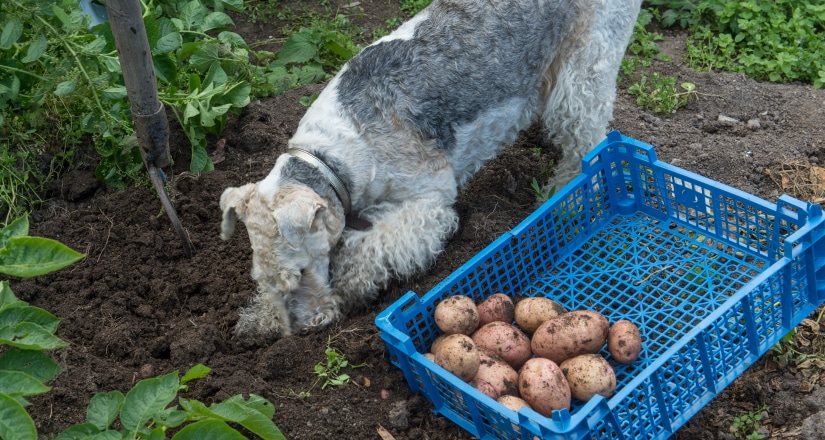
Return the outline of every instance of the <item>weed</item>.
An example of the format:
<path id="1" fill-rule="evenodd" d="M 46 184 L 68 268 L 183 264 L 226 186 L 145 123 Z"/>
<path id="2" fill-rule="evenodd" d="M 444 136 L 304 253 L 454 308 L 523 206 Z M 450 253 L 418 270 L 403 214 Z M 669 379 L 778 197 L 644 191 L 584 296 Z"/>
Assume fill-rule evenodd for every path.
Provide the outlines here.
<path id="1" fill-rule="evenodd" d="M 625 57 L 621 63 L 619 73 L 625 77 L 629 77 L 637 70 L 641 67 L 649 67 L 654 58 L 666 60 L 668 57 L 660 52 L 657 42 L 664 39 L 660 34 L 648 31 L 646 27 L 654 18 L 656 11 L 649 9 L 642 9 L 639 14 L 637 21 L 634 27 L 634 31 L 628 44 Z"/>
<path id="2" fill-rule="evenodd" d="M 769 409 L 767 405 L 762 405 L 756 412 L 750 411 L 735 418 L 729 430 L 739 439 L 754 440 L 760 440 L 766 438 L 765 435 L 761 434 L 759 431 L 761 427 L 760 422 L 762 418 L 762 413 L 767 412 Z"/>
<path id="3" fill-rule="evenodd" d="M 330 336 L 325 350 L 326 360 L 325 364 L 320 362 L 314 366 L 314 372 L 317 378 L 311 388 L 314 388 L 319 382 L 323 381 L 321 389 L 325 389 L 328 386 L 339 386 L 348 383 L 350 379 L 349 375 L 341 371 L 346 368 L 360 368 L 366 364 L 351 365 L 344 355 L 332 346 L 333 339 Z"/>
<path id="4" fill-rule="evenodd" d="M 543 202 L 548 200 L 554 195 L 556 191 L 555 187 L 544 190 L 541 186 L 536 178 L 534 177 L 531 183 L 531 188 L 533 193 L 537 198 Z"/>
<path id="5" fill-rule="evenodd" d="M 637 104 L 652 112 L 670 114 L 687 104 L 692 96 L 696 95 L 695 84 L 687 82 L 680 83 L 681 92 L 676 89 L 676 84 L 677 78 L 665 76 L 653 71 L 649 82 L 646 74 L 642 74 L 639 81 L 628 88 L 629 95 L 637 96 Z"/>
<path id="6" fill-rule="evenodd" d="M 744 73 L 753 78 L 779 82 L 802 81 L 807 82 L 818 88 L 825 86 L 825 3 L 817 0 L 780 0 L 768 2 L 756 0 L 733 2 L 721 0 L 649 0 L 648 4 L 660 7 L 664 10 L 661 21 L 663 26 L 679 25 L 690 30 L 687 61 L 691 67 L 702 70 L 718 69 Z"/>

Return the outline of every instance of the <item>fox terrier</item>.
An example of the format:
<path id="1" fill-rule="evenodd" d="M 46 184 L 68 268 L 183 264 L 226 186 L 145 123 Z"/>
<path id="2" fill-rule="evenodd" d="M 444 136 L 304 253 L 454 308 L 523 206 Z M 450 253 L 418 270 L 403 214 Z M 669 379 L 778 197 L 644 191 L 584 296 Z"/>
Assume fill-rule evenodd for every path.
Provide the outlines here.
<path id="1" fill-rule="evenodd" d="M 549 141 L 563 148 L 563 157 L 547 187 L 564 185 L 581 172 L 581 158 L 604 137 L 613 109 L 618 69 L 636 21 L 642 0 L 434 0 L 427 8 L 346 63 L 304 115 L 286 150 L 263 181 L 226 189 L 219 200 L 222 211 L 221 237 L 228 240 L 238 219 L 245 223 L 253 251 L 252 274 L 258 292 L 242 310 L 234 332 L 246 344 L 264 343 L 287 335 L 322 329 L 354 309 L 368 305 L 392 278 L 407 278 L 433 264 L 448 238 L 458 229 L 458 216 L 453 207 L 459 188 L 532 122 L 541 120 Z"/>

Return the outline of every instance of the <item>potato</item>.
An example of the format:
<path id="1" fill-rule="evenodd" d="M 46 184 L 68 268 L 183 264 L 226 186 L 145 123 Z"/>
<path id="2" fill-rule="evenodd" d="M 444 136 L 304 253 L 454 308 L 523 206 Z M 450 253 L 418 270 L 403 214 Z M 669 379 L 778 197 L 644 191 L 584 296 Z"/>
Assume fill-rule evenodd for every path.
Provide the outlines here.
<path id="1" fill-rule="evenodd" d="M 532 408 L 526 401 L 519 397 L 511 395 L 503 395 L 496 400 L 501 404 L 507 408 L 517 412 L 523 407 Z"/>
<path id="2" fill-rule="evenodd" d="M 536 356 L 547 358 L 557 363 L 561 363 L 565 360 L 582 354 L 597 353 L 603 348 L 607 340 L 609 324 L 606 318 L 598 312 L 587 310 L 571 311 L 542 323 L 533 334 L 531 341 L 531 349 Z"/>
<path id="3" fill-rule="evenodd" d="M 485 325 L 472 334 L 472 338 L 478 346 L 492 351 L 498 355 L 515 369 L 519 369 L 532 355 L 529 338 L 518 328 L 511 324 L 499 321 L 495 321 Z"/>
<path id="4" fill-rule="evenodd" d="M 434 317 L 437 327 L 446 334 L 461 334 L 470 335 L 476 330 L 479 324 L 479 316 L 477 308 L 474 302 L 470 297 L 459 295 L 455 295 L 445 299 L 438 304 L 434 312 Z"/>
<path id="5" fill-rule="evenodd" d="M 514 304 L 513 300 L 507 295 L 500 293 L 495 293 L 476 306 L 479 314 L 479 327 L 488 323 L 496 321 L 500 321 L 508 323 L 512 323 L 515 319 Z"/>
<path id="6" fill-rule="evenodd" d="M 475 343 L 469 336 L 461 334 L 452 334 L 446 336 L 438 344 L 434 353 L 435 357 L 435 363 L 442 367 L 462 380 L 468 382 L 474 378 L 478 370 L 480 362 L 479 353 Z"/>
<path id="7" fill-rule="evenodd" d="M 526 333 L 534 333 L 541 323 L 566 313 L 567 311 L 562 305 L 548 298 L 542 297 L 529 297 L 522 299 L 515 304 L 514 314 L 514 318 L 518 326 Z"/>
<path id="8" fill-rule="evenodd" d="M 612 324 L 609 330 L 608 337 L 608 350 L 614 360 L 623 364 L 629 364 L 637 360 L 642 348 L 641 334 L 639 328 L 633 323 L 627 320 L 619 320 Z"/>
<path id="9" fill-rule="evenodd" d="M 587 401 L 596 394 L 601 395 L 607 398 L 611 397 L 616 389 L 617 381 L 615 373 L 610 364 L 600 354 L 584 354 L 565 360 L 559 366 L 567 381 L 572 397 L 583 401 Z"/>
<path id="10" fill-rule="evenodd" d="M 494 400 L 496 400 L 499 398 L 499 394 L 495 387 L 490 383 L 480 379 L 474 378 L 468 383 L 472 386 Z"/>
<path id="11" fill-rule="evenodd" d="M 518 372 L 503 359 L 495 353 L 485 348 L 479 347 L 480 364 L 474 380 L 481 380 L 490 384 L 494 387 L 499 396 L 504 395 L 517 395 L 518 391 Z"/>
<path id="12" fill-rule="evenodd" d="M 552 411 L 562 409 L 569 409 L 571 401 L 571 396 L 568 384 L 559 366 L 551 360 L 543 358 L 530 358 L 519 371 L 519 389 L 521 397 L 537 412 L 547 417 L 551 416 Z"/>
<path id="13" fill-rule="evenodd" d="M 435 362 L 435 356 L 433 353 L 429 352 L 428 353 L 424 353 L 424 357 L 425 357 L 430 360 L 430 361 Z"/>

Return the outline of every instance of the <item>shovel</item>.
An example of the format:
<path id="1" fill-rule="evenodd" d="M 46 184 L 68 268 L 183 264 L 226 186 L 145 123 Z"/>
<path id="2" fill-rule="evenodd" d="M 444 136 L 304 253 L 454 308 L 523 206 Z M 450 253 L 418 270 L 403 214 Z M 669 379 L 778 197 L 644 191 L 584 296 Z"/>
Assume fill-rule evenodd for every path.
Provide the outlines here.
<path id="1" fill-rule="evenodd" d="M 168 124 L 165 110 L 158 97 L 156 78 L 139 0 L 106 0 L 105 5 L 120 62 L 131 110 L 138 143 L 143 160 L 155 189 L 170 220 L 181 240 L 187 257 L 192 257 L 192 246 L 187 233 L 181 224 L 165 190 L 166 179 L 162 168 L 170 165 L 170 158 L 168 138 Z"/>

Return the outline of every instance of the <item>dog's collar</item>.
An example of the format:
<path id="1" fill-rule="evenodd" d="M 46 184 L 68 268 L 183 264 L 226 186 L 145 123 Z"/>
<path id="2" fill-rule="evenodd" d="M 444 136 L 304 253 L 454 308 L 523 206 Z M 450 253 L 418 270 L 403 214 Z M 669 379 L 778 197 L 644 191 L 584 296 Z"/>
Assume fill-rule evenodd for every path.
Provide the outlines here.
<path id="1" fill-rule="evenodd" d="M 351 211 L 351 200 L 350 195 L 344 183 L 332 169 L 318 157 L 305 150 L 297 148 L 289 148 L 286 153 L 303 161 L 311 165 L 322 173 L 329 182 L 342 204 L 344 209 L 345 215 L 349 215 Z"/>

